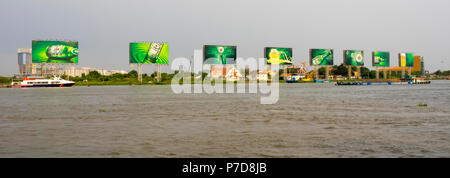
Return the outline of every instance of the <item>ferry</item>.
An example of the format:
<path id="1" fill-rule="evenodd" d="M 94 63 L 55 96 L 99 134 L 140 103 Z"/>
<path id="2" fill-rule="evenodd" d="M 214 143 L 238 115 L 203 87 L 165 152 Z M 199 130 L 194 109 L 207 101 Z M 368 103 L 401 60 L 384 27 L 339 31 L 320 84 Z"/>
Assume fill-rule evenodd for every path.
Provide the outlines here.
<path id="1" fill-rule="evenodd" d="M 55 76 L 50 79 L 40 78 L 29 78 L 25 77 L 21 80 L 23 81 L 14 81 L 12 82 L 10 87 L 12 88 L 16 88 L 35 87 L 70 87 L 74 85 L 75 83 L 76 82 L 60 79 L 62 78 L 58 77 Z"/>

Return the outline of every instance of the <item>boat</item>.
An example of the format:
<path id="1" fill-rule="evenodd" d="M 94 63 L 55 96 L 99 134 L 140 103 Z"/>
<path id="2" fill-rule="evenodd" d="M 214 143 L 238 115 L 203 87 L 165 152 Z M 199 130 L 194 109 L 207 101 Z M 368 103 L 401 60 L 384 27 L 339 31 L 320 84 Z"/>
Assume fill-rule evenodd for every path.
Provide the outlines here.
<path id="1" fill-rule="evenodd" d="M 363 83 L 361 82 L 355 82 L 357 81 L 353 82 L 347 82 L 339 81 L 338 83 L 337 81 L 335 85 L 363 85 Z"/>
<path id="2" fill-rule="evenodd" d="M 49 78 L 51 79 L 41 78 L 29 78 L 25 77 L 21 80 L 23 81 L 13 81 L 10 86 L 10 88 L 17 88 L 36 87 L 70 87 L 74 85 L 76 83 L 75 82 L 67 80 L 62 79 L 59 77 L 53 76 L 55 77 Z"/>
<path id="3" fill-rule="evenodd" d="M 316 83 L 329 83 L 332 81 L 328 79 L 323 79 L 325 80 L 315 80 Z"/>
<path id="4" fill-rule="evenodd" d="M 425 84 L 429 84 L 432 82 L 424 79 L 426 78 L 404 78 L 406 79 L 401 79 L 400 82 L 355 82 L 346 82 L 342 81 L 336 82 L 335 86 L 336 85 L 338 86 L 347 85 L 408 85 Z"/>
<path id="5" fill-rule="evenodd" d="M 428 80 L 425 79 L 425 78 L 407 77 L 409 78 L 404 78 L 400 79 L 401 83 L 410 84 L 429 84 L 432 82 Z"/>

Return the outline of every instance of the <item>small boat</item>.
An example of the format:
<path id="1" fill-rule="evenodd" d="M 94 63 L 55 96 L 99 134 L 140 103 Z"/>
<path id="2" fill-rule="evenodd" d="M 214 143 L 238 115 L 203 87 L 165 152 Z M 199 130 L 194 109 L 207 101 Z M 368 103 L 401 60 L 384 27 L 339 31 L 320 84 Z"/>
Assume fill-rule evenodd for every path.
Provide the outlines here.
<path id="1" fill-rule="evenodd" d="M 363 85 L 363 83 L 361 82 L 347 82 L 339 81 L 341 82 L 336 82 L 336 85 Z"/>
<path id="2" fill-rule="evenodd" d="M 50 79 L 40 78 L 29 78 L 25 77 L 21 80 L 23 81 L 13 81 L 11 84 L 10 88 L 16 88 L 35 87 L 70 87 L 74 85 L 75 83 L 76 82 L 60 79 L 62 78 L 58 77 L 55 76 Z"/>
<path id="3" fill-rule="evenodd" d="M 332 81 L 328 79 L 323 79 L 325 80 L 315 80 L 315 83 L 329 83 Z"/>
<path id="4" fill-rule="evenodd" d="M 414 84 L 429 84 L 432 82 L 428 80 L 427 80 L 424 78 L 418 78 L 413 77 L 409 78 L 405 78 L 399 80 L 401 80 L 401 83 Z"/>

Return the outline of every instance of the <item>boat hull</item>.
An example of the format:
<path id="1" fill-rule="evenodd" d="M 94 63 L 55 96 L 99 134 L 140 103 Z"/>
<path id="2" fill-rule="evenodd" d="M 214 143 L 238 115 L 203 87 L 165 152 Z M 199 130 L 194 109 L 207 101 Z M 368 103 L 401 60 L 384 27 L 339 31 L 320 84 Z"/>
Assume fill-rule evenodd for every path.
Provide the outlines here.
<path id="1" fill-rule="evenodd" d="M 25 85 L 14 85 L 10 87 L 14 88 L 38 88 L 55 87 L 71 87 L 76 83 L 70 83 L 66 84 L 43 84 L 39 85 L 41 84 Z"/>

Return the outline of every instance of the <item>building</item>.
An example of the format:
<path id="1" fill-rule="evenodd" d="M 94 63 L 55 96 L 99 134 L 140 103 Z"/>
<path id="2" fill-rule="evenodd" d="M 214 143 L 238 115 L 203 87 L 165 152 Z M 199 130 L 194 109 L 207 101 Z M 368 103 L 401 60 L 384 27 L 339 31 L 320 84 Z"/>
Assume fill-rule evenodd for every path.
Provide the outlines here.
<path id="1" fill-rule="evenodd" d="M 411 72 L 422 72 L 420 73 L 424 74 L 424 69 L 423 64 L 424 64 L 422 56 L 414 56 L 414 61 L 412 69 L 411 67 Z M 385 71 L 383 70 L 390 71 L 402 71 L 404 68 L 397 66 L 396 67 L 392 67 L 382 68 L 378 70 L 381 71 Z"/>
<path id="2" fill-rule="evenodd" d="M 87 67 L 78 68 L 74 67 L 70 66 L 72 67 L 66 67 L 64 71 L 65 74 L 72 77 L 80 77 L 84 74 L 88 76 L 89 72 L 96 71 L 100 73 L 102 75 L 106 75 L 106 76 L 118 73 L 121 74 L 127 74 L 128 72 L 124 70 L 112 70 L 98 69 Z"/>
<path id="3" fill-rule="evenodd" d="M 91 68 L 87 67 L 77 68 L 73 66 L 63 66 L 59 64 L 49 64 L 44 66 L 45 74 L 52 75 L 66 75 L 74 77 L 80 77 L 84 74 L 86 75 L 92 71 L 96 71 L 103 75 L 110 75 L 118 73 L 121 74 L 127 74 L 129 71 L 121 70 L 113 70 L 99 69 Z M 19 76 L 23 76 L 42 75 L 42 69 L 43 65 L 38 65 L 42 68 L 37 69 L 35 64 L 32 63 L 32 49 L 26 48 L 19 48 L 17 52 L 18 56 Z"/>
<path id="4" fill-rule="evenodd" d="M 27 48 L 19 48 L 17 52 L 18 54 L 18 59 L 19 75 L 21 76 L 25 76 L 32 75 L 36 73 L 36 69 L 34 68 L 33 70 L 32 57 L 32 53 L 31 49 Z"/>
<path id="5" fill-rule="evenodd" d="M 221 78 L 225 79 L 229 81 L 237 81 L 242 80 L 243 76 L 236 68 L 234 65 L 233 67 L 229 67 L 228 69 L 225 67 L 213 67 L 211 70 L 211 78 L 215 79 L 219 79 Z"/>

